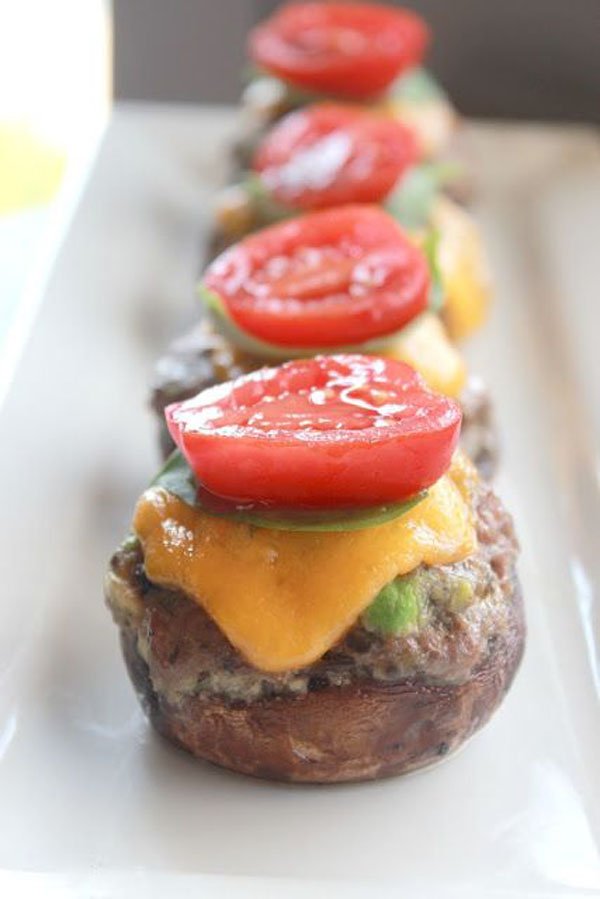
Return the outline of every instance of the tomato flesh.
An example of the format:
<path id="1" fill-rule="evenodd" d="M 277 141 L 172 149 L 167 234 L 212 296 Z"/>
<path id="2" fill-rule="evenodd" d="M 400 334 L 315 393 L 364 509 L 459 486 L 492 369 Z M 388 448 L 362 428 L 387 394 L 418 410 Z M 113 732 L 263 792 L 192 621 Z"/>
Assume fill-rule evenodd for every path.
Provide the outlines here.
<path id="1" fill-rule="evenodd" d="M 428 390 L 419 375 L 404 362 L 357 355 L 336 355 L 286 363 L 278 368 L 267 368 L 203 391 L 194 398 L 166 407 L 166 418 L 170 433 L 203 487 L 216 495 L 238 502 L 309 508 L 356 507 L 401 501 L 431 486 L 448 468 L 458 439 L 462 412 L 457 402 Z"/>
<path id="2" fill-rule="evenodd" d="M 404 172 L 418 157 L 417 143 L 411 131 L 393 118 L 342 104 L 324 103 L 303 108 L 284 117 L 269 133 L 260 146 L 254 158 L 253 167 L 260 175 L 264 187 L 278 202 L 303 210 L 315 209 L 350 203 L 376 203 L 382 201 L 394 187 Z"/>
<path id="3" fill-rule="evenodd" d="M 250 335 L 278 346 L 309 347 L 341 347 L 359 343 L 397 331 L 426 308 L 430 281 L 428 265 L 424 254 L 411 242 L 391 216 L 376 206 L 346 206 L 304 215 L 259 231 L 227 250 L 208 267 L 203 286 L 216 294 L 235 323 Z"/>
<path id="4" fill-rule="evenodd" d="M 419 16 L 409 10 L 368 3 L 309 3 L 289 3 L 250 33 L 248 51 L 251 58 L 258 66 L 302 88 L 316 92 L 357 99 L 373 97 L 385 90 L 400 73 L 419 64 L 422 60 L 429 38 L 427 26 Z"/>

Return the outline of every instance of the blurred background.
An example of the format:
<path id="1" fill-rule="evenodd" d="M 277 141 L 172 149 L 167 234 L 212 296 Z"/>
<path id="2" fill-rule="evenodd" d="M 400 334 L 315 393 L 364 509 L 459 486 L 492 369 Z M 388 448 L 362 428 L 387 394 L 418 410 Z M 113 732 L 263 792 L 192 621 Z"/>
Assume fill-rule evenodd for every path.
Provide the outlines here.
<path id="1" fill-rule="evenodd" d="M 52 265 L 108 117 L 112 95 L 112 7 L 104 0 L 0 0 L 0 403 L 4 395 Z"/>
<path id="2" fill-rule="evenodd" d="M 34 302 L 53 260 L 110 111 L 112 101 L 184 103 L 236 103 L 245 70 L 244 41 L 249 28 L 279 5 L 273 0 L 9 0 L 0 0 L 0 398 L 4 371 L 10 369 Z M 463 114 L 477 117 L 598 123 L 600 119 L 600 0 L 505 0 L 501 4 L 476 0 L 417 0 L 409 4 L 428 20 L 435 38 L 428 63 Z M 17 322 L 16 311 L 26 310 Z"/>
<path id="3" fill-rule="evenodd" d="M 600 0 L 415 0 L 404 3 L 422 14 L 430 23 L 434 37 L 429 66 L 446 87 L 459 109 L 469 116 L 546 119 L 572 121 L 600 121 Z M 273 0 L 132 0 L 114 0 L 115 57 L 115 93 L 118 98 L 171 101 L 234 102 L 238 94 L 244 59 L 244 38 L 250 27 L 280 4 Z"/>

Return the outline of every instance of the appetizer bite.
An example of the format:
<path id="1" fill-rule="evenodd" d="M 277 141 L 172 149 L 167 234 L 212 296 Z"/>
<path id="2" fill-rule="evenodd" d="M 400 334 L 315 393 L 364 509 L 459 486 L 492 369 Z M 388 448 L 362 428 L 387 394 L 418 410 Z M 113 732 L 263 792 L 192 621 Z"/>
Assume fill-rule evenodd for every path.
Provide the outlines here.
<path id="1" fill-rule="evenodd" d="M 333 99 L 356 103 L 379 109 L 388 115 L 409 125 L 417 135 L 420 149 L 427 156 L 437 155 L 447 147 L 456 125 L 456 115 L 443 90 L 421 65 L 430 39 L 426 23 L 415 13 L 405 9 L 373 3 L 308 3 L 287 3 L 249 34 L 248 53 L 254 69 L 243 96 L 248 131 L 239 148 L 240 163 L 246 165 L 260 132 L 285 113 L 314 101 Z"/>
<path id="2" fill-rule="evenodd" d="M 469 214 L 442 192 L 457 178 L 457 166 L 450 163 L 424 161 L 413 131 L 395 119 L 351 105 L 330 102 L 310 105 L 285 116 L 261 139 L 251 162 L 251 171 L 238 183 L 223 190 L 217 199 L 215 211 L 215 230 L 209 253 L 211 257 L 248 233 L 299 213 L 351 203 L 378 203 L 420 240 L 435 242 L 443 287 L 444 315 L 453 340 L 463 338 L 481 326 L 486 314 L 490 292 L 487 262 L 477 228 Z"/>
<path id="3" fill-rule="evenodd" d="M 525 632 L 521 596 L 515 571 L 516 543 L 509 515 L 463 454 L 456 451 L 462 411 L 454 400 L 431 391 L 408 365 L 395 360 L 351 354 L 292 361 L 223 383 L 166 409 L 167 424 L 178 449 L 136 505 L 132 533 L 111 559 L 105 594 L 120 632 L 125 662 L 144 709 L 158 731 L 197 757 L 249 775 L 286 780 L 323 783 L 369 779 L 407 772 L 433 763 L 453 751 L 486 722 L 510 686 L 522 654 Z"/>
<path id="4" fill-rule="evenodd" d="M 435 261 L 435 247 L 430 237 L 422 250 L 389 214 L 374 205 L 351 205 L 315 212 L 274 225 L 251 235 L 225 251 L 208 267 L 199 290 L 212 320 L 212 327 L 205 324 L 172 345 L 157 365 L 151 402 L 159 418 L 164 455 L 170 452 L 173 444 L 164 423 L 163 409 L 167 404 L 190 397 L 205 387 L 259 367 L 269 360 L 283 360 L 351 349 L 405 361 L 419 371 L 431 388 L 460 399 L 466 412 L 462 437 L 476 465 L 488 476 L 493 470 L 497 450 L 489 396 L 479 380 L 468 379 L 464 360 L 449 340 L 438 312 L 443 291 Z"/>

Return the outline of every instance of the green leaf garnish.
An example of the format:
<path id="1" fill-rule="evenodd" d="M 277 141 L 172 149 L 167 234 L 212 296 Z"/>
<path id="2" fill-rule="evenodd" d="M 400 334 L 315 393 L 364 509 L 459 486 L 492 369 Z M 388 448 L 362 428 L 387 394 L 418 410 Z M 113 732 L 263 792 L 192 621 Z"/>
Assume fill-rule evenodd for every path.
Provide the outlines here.
<path id="1" fill-rule="evenodd" d="M 318 532 L 359 530 L 379 525 L 405 514 L 426 497 L 427 490 L 400 502 L 360 508 L 328 509 L 288 508 L 273 507 L 257 504 L 237 504 L 211 495 L 197 483 L 195 476 L 180 451 L 175 450 L 150 485 L 161 487 L 187 504 L 201 509 L 211 515 L 259 527 L 277 530 Z"/>
<path id="2" fill-rule="evenodd" d="M 282 221 L 300 213 L 301 211 L 285 205 L 276 200 L 265 187 L 261 178 L 253 173 L 249 173 L 242 182 L 241 186 L 246 192 L 256 213 L 256 218 L 262 227 Z"/>
<path id="3" fill-rule="evenodd" d="M 388 93 L 392 98 L 415 104 L 436 100 L 443 100 L 447 99 L 446 93 L 431 73 L 422 68 L 415 68 L 396 79 L 391 86 Z"/>
<path id="4" fill-rule="evenodd" d="M 445 294 L 439 264 L 439 232 L 432 228 L 426 234 L 422 244 L 422 248 L 428 262 L 431 277 L 428 304 L 430 310 L 437 313 L 441 310 L 444 304 Z"/>
<path id="5" fill-rule="evenodd" d="M 279 361 L 300 358 L 310 358 L 317 355 L 329 355 L 333 353 L 358 353 L 370 355 L 377 355 L 385 353 L 386 349 L 394 343 L 400 331 L 358 344 L 332 347 L 292 347 L 272 344 L 252 336 L 238 326 L 228 313 L 220 297 L 201 282 L 198 286 L 198 292 L 219 332 L 244 352 L 259 359 Z"/>
<path id="6" fill-rule="evenodd" d="M 175 449 L 168 458 L 163 467 L 151 482 L 150 487 L 161 487 L 190 506 L 196 505 L 198 486 L 194 475 L 180 451 Z"/>
<path id="7" fill-rule="evenodd" d="M 411 231 L 420 231 L 428 226 L 436 199 L 442 190 L 462 176 L 461 167 L 455 163 L 443 162 L 425 163 L 412 167 L 401 179 L 397 186 L 388 196 L 385 202 L 385 208 L 402 226 Z"/>

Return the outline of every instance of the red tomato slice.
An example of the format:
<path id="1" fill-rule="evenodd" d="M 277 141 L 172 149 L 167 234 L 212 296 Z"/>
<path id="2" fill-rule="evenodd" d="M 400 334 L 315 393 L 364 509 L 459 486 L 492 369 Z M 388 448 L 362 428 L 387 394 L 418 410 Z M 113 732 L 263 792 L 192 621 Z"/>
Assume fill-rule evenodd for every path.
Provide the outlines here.
<path id="1" fill-rule="evenodd" d="M 423 20 L 413 12 L 377 4 L 355 3 L 323 3 L 310 2 L 288 4 L 250 33 L 248 47 L 249 56 L 260 67 L 304 89 L 337 96 L 361 99 L 375 96 L 385 90 L 400 73 L 420 63 L 429 40 L 429 32 Z"/>
<path id="2" fill-rule="evenodd" d="M 394 119 L 352 106 L 324 103 L 306 107 L 284 117 L 269 133 L 260 146 L 254 158 L 253 165 L 266 189 L 279 202 L 296 208 L 308 210 L 350 203 L 378 203 L 389 194 L 405 170 L 418 159 L 417 142 L 410 130 Z"/>
<path id="3" fill-rule="evenodd" d="M 339 355 L 289 362 L 278 368 L 266 368 L 204 391 L 193 398 L 166 408 L 166 417 L 170 433 L 203 486 L 216 495 L 243 502 L 312 507 L 365 506 L 403 500 L 432 485 L 448 468 L 458 439 L 462 412 L 457 402 L 428 390 L 417 372 L 399 361 L 356 355 Z"/>
<path id="4" fill-rule="evenodd" d="M 428 265 L 423 253 L 408 238 L 394 219 L 380 208 L 369 206 L 346 206 L 308 214 L 259 231 L 225 251 L 207 269 L 203 286 L 219 296 L 231 318 L 247 333 L 275 345 L 299 347 L 341 347 L 363 342 L 398 330 L 426 308 L 430 279 Z"/>

